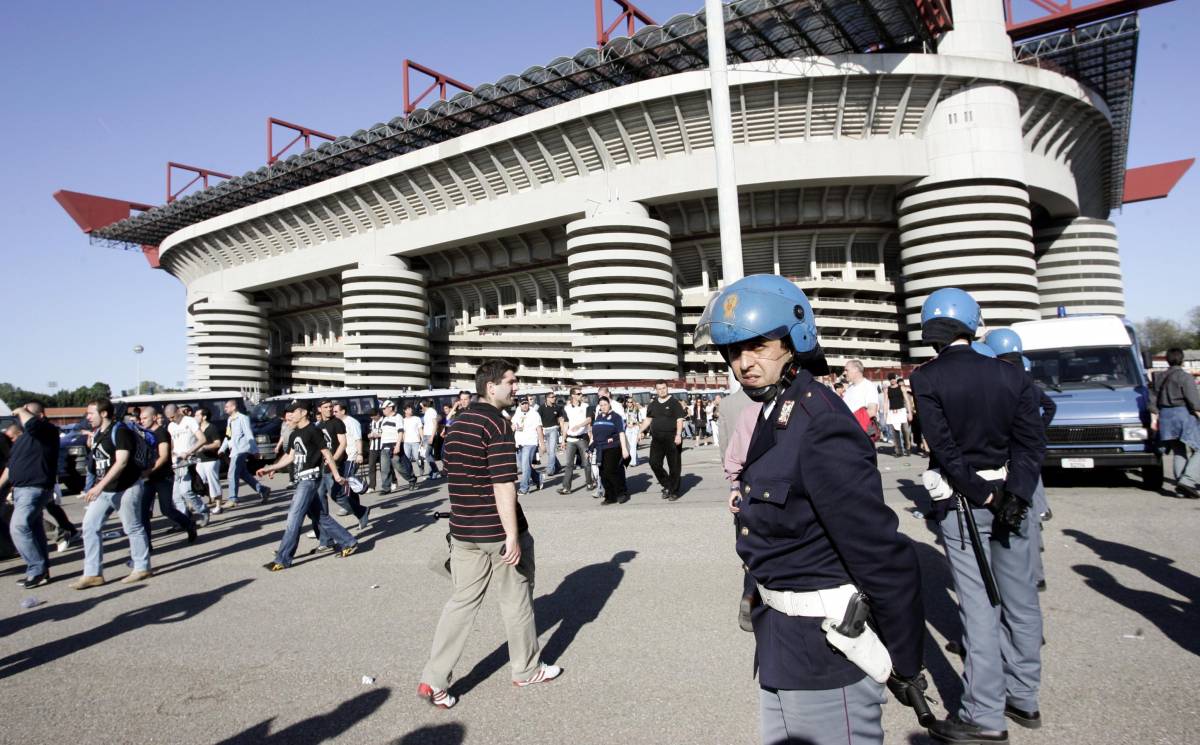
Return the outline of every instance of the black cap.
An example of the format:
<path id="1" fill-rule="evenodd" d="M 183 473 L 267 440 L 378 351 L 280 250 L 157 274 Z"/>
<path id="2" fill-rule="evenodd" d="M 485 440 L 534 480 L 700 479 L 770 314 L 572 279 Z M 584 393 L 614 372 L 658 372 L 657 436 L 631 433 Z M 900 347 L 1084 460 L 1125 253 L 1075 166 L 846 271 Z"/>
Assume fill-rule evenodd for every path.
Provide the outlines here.
<path id="1" fill-rule="evenodd" d="M 290 412 L 298 410 L 303 410 L 308 411 L 308 406 L 306 402 L 297 399 L 293 399 L 286 405 L 285 411 Z"/>

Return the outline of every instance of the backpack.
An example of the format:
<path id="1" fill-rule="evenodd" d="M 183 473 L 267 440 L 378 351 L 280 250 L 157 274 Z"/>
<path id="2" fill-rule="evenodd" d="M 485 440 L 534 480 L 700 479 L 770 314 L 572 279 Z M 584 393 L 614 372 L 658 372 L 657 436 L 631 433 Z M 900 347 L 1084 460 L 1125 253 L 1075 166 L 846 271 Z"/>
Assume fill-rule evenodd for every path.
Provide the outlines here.
<path id="1" fill-rule="evenodd" d="M 155 435 L 150 431 L 143 428 L 139 425 L 127 422 L 118 422 L 113 427 L 110 434 L 115 453 L 117 446 L 116 437 L 117 429 L 121 427 L 127 428 L 134 435 L 135 447 L 131 455 L 131 462 L 142 472 L 152 467 L 157 460 L 157 443 Z"/>

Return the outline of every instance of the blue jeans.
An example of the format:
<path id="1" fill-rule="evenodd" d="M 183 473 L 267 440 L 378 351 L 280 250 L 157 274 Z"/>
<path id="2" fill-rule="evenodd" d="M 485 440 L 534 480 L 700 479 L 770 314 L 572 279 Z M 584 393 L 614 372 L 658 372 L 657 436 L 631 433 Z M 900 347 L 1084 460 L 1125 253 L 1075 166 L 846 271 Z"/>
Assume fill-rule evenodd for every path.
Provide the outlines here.
<path id="1" fill-rule="evenodd" d="M 426 451 L 425 459 L 427 474 L 431 477 L 439 474 L 439 470 L 436 461 L 436 455 L 434 451 L 433 443 L 431 437 L 425 436 L 422 441 Z"/>
<path id="2" fill-rule="evenodd" d="M 540 478 L 533 466 L 533 459 L 538 449 L 539 445 L 523 445 L 519 446 L 517 455 L 520 472 L 520 479 L 518 487 L 518 493 L 525 493 L 529 491 L 531 480 L 535 482 L 536 485 L 540 486 Z"/>
<path id="3" fill-rule="evenodd" d="M 103 541 L 101 537 L 101 530 L 105 521 L 112 512 L 117 512 L 129 541 L 131 558 L 135 570 L 149 571 L 150 567 L 150 551 L 148 537 L 141 520 L 142 502 L 144 496 L 144 482 L 140 480 L 124 491 L 102 492 L 98 498 L 87 505 L 82 525 L 84 548 L 84 576 L 101 576 L 103 569 Z"/>
<path id="4" fill-rule="evenodd" d="M 416 479 L 412 471 L 411 465 L 398 443 L 383 445 L 380 454 L 382 477 L 382 485 L 384 492 L 392 489 L 394 474 L 398 474 L 410 484 L 416 484 Z"/>
<path id="5" fill-rule="evenodd" d="M 421 466 L 422 460 L 419 455 L 420 443 L 407 441 L 403 443 L 403 452 L 409 463 L 411 468 L 414 473 Z"/>
<path id="6" fill-rule="evenodd" d="M 302 479 L 296 483 L 295 491 L 290 505 L 284 534 L 275 558 L 276 562 L 286 566 L 291 566 L 298 543 L 303 521 L 315 498 L 320 504 L 319 527 L 323 539 L 327 537 L 333 542 L 344 548 L 355 545 L 356 541 L 347 530 L 338 523 L 328 514 L 323 496 L 318 494 L 319 481 L 315 479 Z"/>
<path id="7" fill-rule="evenodd" d="M 248 463 L 253 454 L 249 452 L 232 454 L 228 473 L 229 495 L 229 502 L 237 503 L 238 488 L 239 482 L 244 482 L 248 485 L 257 493 L 261 493 L 263 487 L 254 477 L 250 471 Z"/>
<path id="8" fill-rule="evenodd" d="M 185 466 L 174 468 L 173 495 L 174 505 L 179 512 L 186 514 L 190 505 L 193 513 L 202 514 L 209 511 L 204 502 L 193 490 L 190 469 Z"/>
<path id="9" fill-rule="evenodd" d="M 543 465 L 545 476 L 554 476 L 559 470 L 559 463 L 557 454 L 557 450 L 560 437 L 560 428 L 557 426 L 543 428 L 546 445 L 546 461 Z"/>
<path id="10" fill-rule="evenodd" d="M 49 552 L 43 519 L 43 512 L 52 497 L 52 490 L 42 487 L 13 487 L 12 494 L 14 505 L 10 526 L 10 535 L 17 550 L 27 564 L 26 577 L 32 579 L 45 573 L 48 568 Z"/>

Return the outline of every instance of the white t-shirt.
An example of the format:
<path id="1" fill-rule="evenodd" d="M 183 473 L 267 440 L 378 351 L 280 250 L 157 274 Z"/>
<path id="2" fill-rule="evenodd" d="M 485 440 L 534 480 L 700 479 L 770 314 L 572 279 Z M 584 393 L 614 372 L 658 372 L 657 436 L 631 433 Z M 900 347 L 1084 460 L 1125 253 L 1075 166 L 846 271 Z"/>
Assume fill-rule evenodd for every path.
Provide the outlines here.
<path id="1" fill-rule="evenodd" d="M 567 403 L 563 408 L 567 421 L 566 437 L 578 437 L 586 434 L 586 422 L 589 407 L 585 401 L 581 401 L 581 403 L 577 406 Z"/>
<path id="2" fill-rule="evenodd" d="M 519 447 L 524 446 L 539 445 L 538 428 L 542 426 L 540 415 L 532 409 L 524 412 L 519 407 L 512 417 L 511 422 L 514 432 L 515 444 Z"/>
<path id="3" fill-rule="evenodd" d="M 847 386 L 843 399 L 852 413 L 859 409 L 874 405 L 879 406 L 879 391 L 875 384 L 869 380 L 863 379 L 857 383 Z"/>
<path id="4" fill-rule="evenodd" d="M 168 430 L 172 440 L 172 452 L 178 457 L 194 448 L 198 442 L 199 426 L 193 417 L 183 416 L 178 423 L 169 421 Z"/>
<path id="5" fill-rule="evenodd" d="M 439 417 L 435 409 L 430 407 L 425 409 L 423 416 L 423 433 L 424 437 L 432 437 L 435 433 L 439 419 Z"/>
<path id="6" fill-rule="evenodd" d="M 403 418 L 402 423 L 404 435 L 404 440 L 406 443 L 410 442 L 415 443 L 420 441 L 422 420 L 415 415 Z"/>
<path id="7" fill-rule="evenodd" d="M 398 415 L 384 416 L 380 421 L 381 446 L 393 445 L 400 439 L 400 435 L 403 431 L 403 418 Z"/>
<path id="8" fill-rule="evenodd" d="M 342 421 L 345 427 L 347 443 L 345 452 L 348 459 L 353 459 L 360 454 L 361 450 L 362 430 L 361 424 L 352 416 L 346 416 Z"/>

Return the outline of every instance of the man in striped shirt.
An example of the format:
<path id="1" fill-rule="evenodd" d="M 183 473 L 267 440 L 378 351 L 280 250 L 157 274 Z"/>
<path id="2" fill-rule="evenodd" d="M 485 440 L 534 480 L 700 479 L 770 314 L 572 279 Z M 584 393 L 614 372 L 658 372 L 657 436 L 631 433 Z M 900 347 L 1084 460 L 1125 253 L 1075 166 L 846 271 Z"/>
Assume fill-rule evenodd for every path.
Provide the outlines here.
<path id="1" fill-rule="evenodd" d="M 447 691 L 452 671 L 460 658 L 488 586 L 495 586 L 507 633 L 514 686 L 522 687 L 556 679 L 563 669 L 541 663 L 532 600 L 534 573 L 534 542 L 517 498 L 516 452 L 513 429 L 501 412 L 513 404 L 517 384 L 516 367 L 503 360 L 488 360 L 475 373 L 479 400 L 458 411 L 444 436 L 443 457 L 451 505 L 451 571 L 455 589 L 443 612 L 436 629 L 430 658 L 422 674 L 417 694 L 439 708 L 451 708 L 458 700 Z"/>

